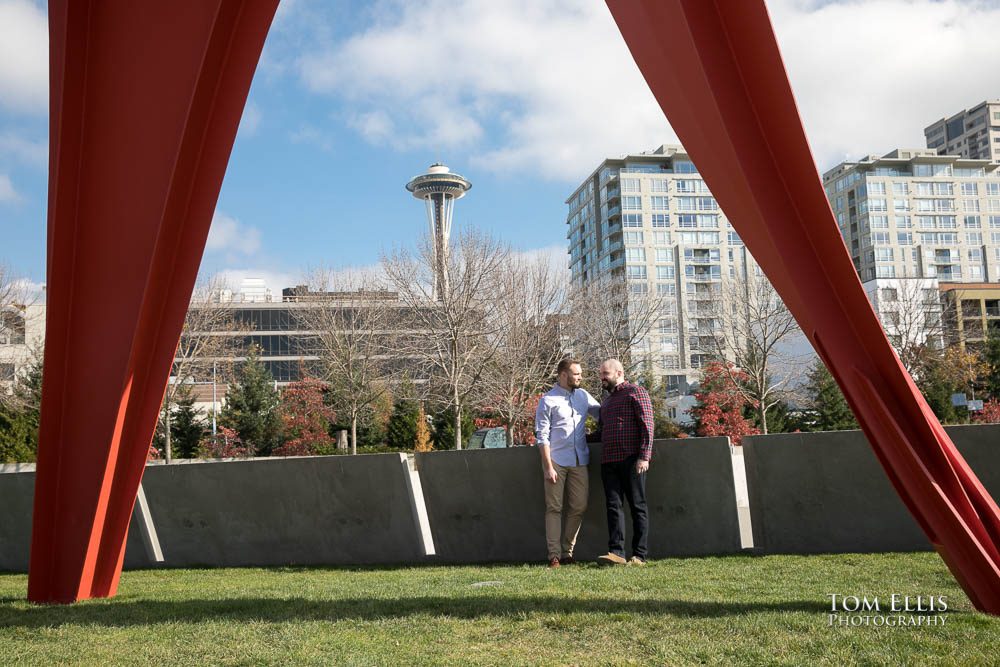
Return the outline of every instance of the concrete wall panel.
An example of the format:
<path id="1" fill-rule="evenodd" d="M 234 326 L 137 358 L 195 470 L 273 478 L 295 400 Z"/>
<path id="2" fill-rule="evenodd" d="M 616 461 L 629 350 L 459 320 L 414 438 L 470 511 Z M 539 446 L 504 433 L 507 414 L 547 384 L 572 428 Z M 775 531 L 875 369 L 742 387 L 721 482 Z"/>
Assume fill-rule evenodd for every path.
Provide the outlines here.
<path id="1" fill-rule="evenodd" d="M 861 430 L 820 433 L 784 434 L 751 437 L 743 440 L 756 551 L 760 553 L 823 553 L 931 550 L 930 544 L 899 498 Z M 960 451 L 995 499 L 1000 489 L 1000 425 L 948 427 L 947 431 Z"/>
<path id="2" fill-rule="evenodd" d="M 417 461 L 438 557 L 449 562 L 540 561 L 545 559 L 543 482 L 538 451 L 532 447 L 506 450 L 480 450 L 469 452 L 434 452 L 418 455 Z M 740 552 L 739 530 L 728 440 L 723 437 L 657 441 L 646 487 L 650 514 L 650 558 Z M 600 445 L 591 445 L 590 497 L 576 552 L 577 557 L 587 559 L 606 553 L 608 538 L 603 488 L 600 478 Z M 630 516 L 626 511 L 627 548 L 631 541 Z M 473 492 L 468 494 L 459 493 L 463 480 Z"/>

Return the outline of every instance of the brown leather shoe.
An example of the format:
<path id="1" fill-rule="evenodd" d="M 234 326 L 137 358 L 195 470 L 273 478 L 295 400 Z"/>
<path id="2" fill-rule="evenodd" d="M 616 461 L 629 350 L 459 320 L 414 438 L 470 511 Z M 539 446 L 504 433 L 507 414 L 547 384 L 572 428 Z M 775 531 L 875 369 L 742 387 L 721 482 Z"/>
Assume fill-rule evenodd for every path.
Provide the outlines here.
<path id="1" fill-rule="evenodd" d="M 626 563 L 625 558 L 616 554 L 610 552 L 597 558 L 597 562 L 601 565 L 622 565 Z"/>
<path id="2" fill-rule="evenodd" d="M 560 559 L 558 558 L 551 558 L 549 561 L 549 568 L 553 569 L 561 567 L 560 566 Z"/>
<path id="3" fill-rule="evenodd" d="M 575 563 L 575 558 L 572 556 L 562 556 L 559 560 L 562 565 L 571 565 Z"/>
<path id="4" fill-rule="evenodd" d="M 646 566 L 646 561 L 636 556 L 632 556 L 627 562 L 628 565 L 641 566 Z"/>

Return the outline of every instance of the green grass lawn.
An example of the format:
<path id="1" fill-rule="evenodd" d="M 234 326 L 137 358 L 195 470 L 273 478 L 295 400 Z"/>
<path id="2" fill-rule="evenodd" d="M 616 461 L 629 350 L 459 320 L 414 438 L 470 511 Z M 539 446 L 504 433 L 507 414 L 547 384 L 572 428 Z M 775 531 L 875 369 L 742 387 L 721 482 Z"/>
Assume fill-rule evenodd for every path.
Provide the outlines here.
<path id="1" fill-rule="evenodd" d="M 541 566 L 425 567 L 372 569 L 316 568 L 157 570 L 125 572 L 117 598 L 62 606 L 36 606 L 26 603 L 26 575 L 0 574 L 0 664 L 369 664 L 392 665 L 425 664 L 915 664 L 996 665 L 1000 659 L 1000 619 L 976 613 L 936 554 L 891 554 L 794 557 L 730 557 L 662 560 L 642 567 L 599 568 L 587 563 L 551 571 Z M 885 603 L 891 594 L 947 596 L 949 608 L 943 627 L 829 627 L 830 593 L 877 596 Z"/>

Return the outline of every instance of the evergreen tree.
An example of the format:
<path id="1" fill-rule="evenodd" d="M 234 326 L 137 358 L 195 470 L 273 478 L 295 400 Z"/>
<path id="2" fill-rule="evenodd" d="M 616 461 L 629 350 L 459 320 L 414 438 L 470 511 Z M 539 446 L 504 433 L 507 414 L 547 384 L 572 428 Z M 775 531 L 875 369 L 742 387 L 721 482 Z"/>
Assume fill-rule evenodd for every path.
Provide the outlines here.
<path id="1" fill-rule="evenodd" d="M 180 394 L 171 417 L 172 454 L 180 458 L 196 458 L 206 429 L 205 422 L 200 410 L 194 408 L 195 398 L 188 389 Z"/>
<path id="2" fill-rule="evenodd" d="M 455 449 L 455 414 L 452 406 L 434 416 L 434 431 L 433 440 L 435 449 L 442 450 Z M 474 430 L 474 420 L 468 409 L 463 409 L 461 415 L 462 442 L 467 442 Z"/>
<path id="3" fill-rule="evenodd" d="M 951 394 L 960 392 L 964 394 L 964 388 L 956 387 L 949 377 L 947 371 L 940 362 L 927 365 L 917 385 L 931 409 L 942 423 L 956 423 L 961 421 L 967 414 L 960 415 L 951 401 Z"/>
<path id="4" fill-rule="evenodd" d="M 15 386 L 13 395 L 9 401 L 0 401 L 0 463 L 32 462 L 36 460 L 38 445 L 39 418 L 41 401 L 42 373 L 42 358 L 38 356 L 33 364 Z"/>
<path id="5" fill-rule="evenodd" d="M 807 392 L 815 418 L 814 422 L 810 426 L 812 431 L 829 431 L 858 429 L 859 427 L 855 417 L 840 388 L 822 360 L 817 358 L 808 375 Z"/>
<path id="6" fill-rule="evenodd" d="M 274 385 L 274 380 L 260 361 L 257 350 L 253 348 L 238 369 L 234 383 L 230 385 L 225 404 L 220 415 L 220 424 L 234 430 L 245 445 L 252 447 L 257 456 L 270 456 L 273 450 L 281 444 L 282 424 L 280 414 L 280 396 Z"/>
<path id="7" fill-rule="evenodd" d="M 412 384 L 409 380 L 405 380 L 402 384 L 386 429 L 386 444 L 390 447 L 403 450 L 410 450 L 414 448 L 417 440 L 418 421 L 421 410 L 420 404 L 414 397 L 415 391 Z"/>

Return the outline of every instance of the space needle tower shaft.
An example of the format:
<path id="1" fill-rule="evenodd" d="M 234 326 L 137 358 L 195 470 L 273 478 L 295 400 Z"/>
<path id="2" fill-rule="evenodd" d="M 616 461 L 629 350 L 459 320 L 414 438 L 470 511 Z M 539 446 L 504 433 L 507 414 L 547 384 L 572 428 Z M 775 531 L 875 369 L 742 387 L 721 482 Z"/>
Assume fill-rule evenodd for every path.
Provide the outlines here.
<path id="1" fill-rule="evenodd" d="M 415 198 L 422 199 L 425 203 L 432 248 L 432 259 L 434 270 L 433 298 L 440 301 L 447 296 L 449 288 L 448 263 L 449 241 L 455 201 L 463 196 L 471 187 L 471 183 L 463 177 L 450 171 L 449 167 L 435 162 L 426 173 L 415 177 L 405 186 Z"/>

